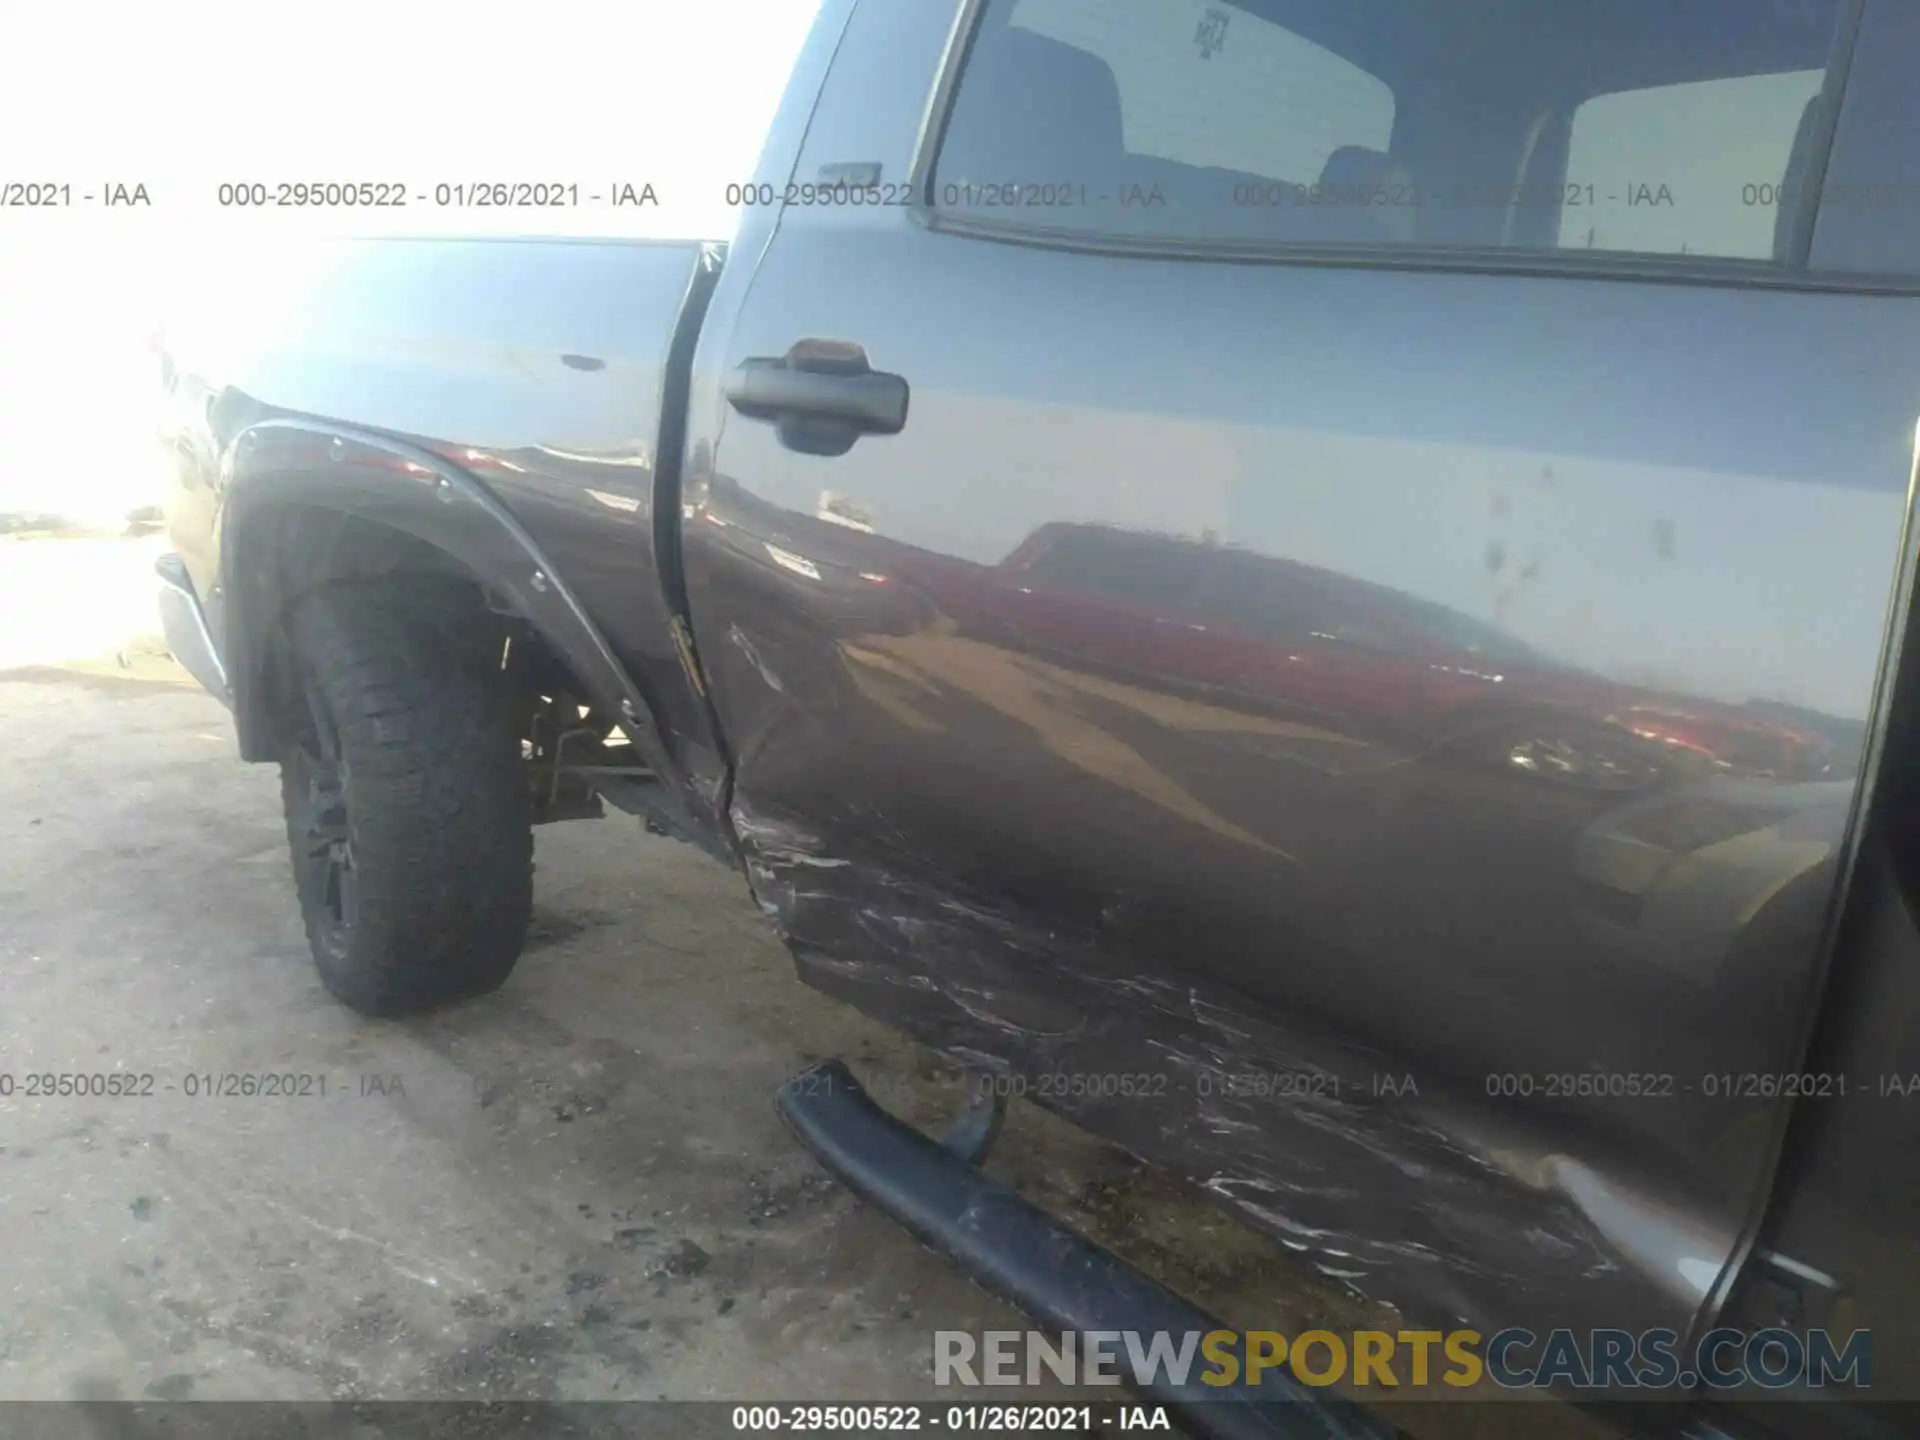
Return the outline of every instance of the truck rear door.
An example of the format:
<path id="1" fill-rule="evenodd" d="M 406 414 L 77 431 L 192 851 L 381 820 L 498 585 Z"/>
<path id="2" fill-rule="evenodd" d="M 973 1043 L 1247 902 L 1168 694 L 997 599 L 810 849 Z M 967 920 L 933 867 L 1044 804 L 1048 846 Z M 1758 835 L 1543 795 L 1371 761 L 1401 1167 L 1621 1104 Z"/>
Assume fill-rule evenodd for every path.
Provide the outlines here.
<path id="1" fill-rule="evenodd" d="M 1856 240 L 1857 210 L 1820 206 L 1859 18 L 1844 0 L 1466 4 L 1416 0 L 983 0 L 950 13 L 863 0 L 855 9 L 735 322 L 702 338 L 684 525 L 693 626 L 735 762 L 732 807 L 757 893 L 791 938 L 805 975 L 1193 1179 L 1321 1269 L 1423 1317 L 1502 1325 L 1690 1328 L 1719 1303 L 1763 1198 L 1822 966 L 1824 922 L 1845 875 L 1892 604 L 1904 583 L 1920 360 L 1914 282 Z M 1754 763 L 1790 745 L 1812 768 Z"/>

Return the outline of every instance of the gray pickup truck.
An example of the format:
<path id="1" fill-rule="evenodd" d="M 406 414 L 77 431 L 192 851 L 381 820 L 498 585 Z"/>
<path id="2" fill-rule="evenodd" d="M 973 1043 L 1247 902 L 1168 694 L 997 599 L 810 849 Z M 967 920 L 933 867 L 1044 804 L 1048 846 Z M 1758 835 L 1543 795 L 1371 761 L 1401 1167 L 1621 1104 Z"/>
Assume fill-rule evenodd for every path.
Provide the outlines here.
<path id="1" fill-rule="evenodd" d="M 1560 1370 L 1552 1387 L 1634 1429 L 1793 1436 L 1913 1433 L 1888 1402 L 1920 1398 L 1920 743 L 1910 637 L 1920 376 L 1920 8 L 1906 0 L 825 0 L 725 243 L 401 240 L 342 245 L 173 332 L 164 359 L 178 467 L 161 601 L 174 652 L 233 711 L 242 759 L 280 765 L 296 887 L 321 978 L 346 1005 L 388 1016 L 487 992 L 509 979 L 529 920 L 533 825 L 625 810 L 739 868 L 808 983 L 908 1031 L 985 1078 L 942 1143 L 891 1118 L 834 1062 L 794 1078 L 776 1100 L 797 1135 L 852 1186 L 1050 1325 L 1188 1330 L 1206 1317 L 982 1173 L 1003 1097 L 1024 1094 L 1195 1185 L 1310 1266 L 1430 1327 L 1522 1335 L 1509 1374 L 1552 1332 L 1668 1335 L 1683 1358 L 1717 1335 L 1872 1335 L 1872 1381 L 1825 1388 L 1764 1357 L 1725 1385 L 1700 1366 Z M 1376 1434 L 1376 1417 L 1289 1379 L 1254 1393 L 1160 1384 L 1195 1428 L 1218 1433 Z"/>

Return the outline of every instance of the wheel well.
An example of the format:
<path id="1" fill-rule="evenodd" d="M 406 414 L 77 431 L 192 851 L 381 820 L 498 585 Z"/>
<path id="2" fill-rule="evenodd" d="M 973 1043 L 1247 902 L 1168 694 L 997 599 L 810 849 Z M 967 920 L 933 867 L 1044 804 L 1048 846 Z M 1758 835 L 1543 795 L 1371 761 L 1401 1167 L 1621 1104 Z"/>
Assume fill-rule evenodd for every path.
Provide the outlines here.
<path id="1" fill-rule="evenodd" d="M 635 716 L 622 695 L 583 682 L 578 669 L 501 587 L 490 585 L 457 557 L 411 533 L 360 515 L 290 501 L 247 517 L 245 530 L 228 536 L 228 635 L 241 754 L 249 761 L 278 761 L 304 707 L 285 626 L 294 605 L 321 589 L 379 583 L 396 587 L 395 604 L 479 668 L 498 671 L 498 695 L 518 726 L 534 802 L 534 823 L 600 816 L 605 802 L 645 818 L 655 832 L 699 841 L 631 733 Z"/>
<path id="2" fill-rule="evenodd" d="M 249 633 L 244 653 L 254 658 L 251 674 L 236 677 L 236 699 L 242 708 L 242 750 L 248 760 L 274 759 L 283 738 L 288 679 L 284 623 L 293 606 L 318 589 L 340 584 L 409 579 L 422 581 L 421 596 L 431 595 L 432 623 L 447 632 L 450 642 L 488 645 L 514 656 L 512 675 L 529 700 L 540 694 L 587 694 L 567 665 L 498 591 L 488 586 L 455 557 L 411 533 L 359 515 L 290 502 L 250 517 L 244 534 L 234 538 L 233 554 L 245 557 L 232 583 L 240 608 L 237 618 Z"/>
<path id="3" fill-rule="evenodd" d="M 246 556 L 281 600 L 281 609 L 314 587 L 342 579 L 404 573 L 443 574 L 472 579 L 460 562 L 417 536 L 357 515 L 289 502 L 252 518 L 244 539 Z"/>

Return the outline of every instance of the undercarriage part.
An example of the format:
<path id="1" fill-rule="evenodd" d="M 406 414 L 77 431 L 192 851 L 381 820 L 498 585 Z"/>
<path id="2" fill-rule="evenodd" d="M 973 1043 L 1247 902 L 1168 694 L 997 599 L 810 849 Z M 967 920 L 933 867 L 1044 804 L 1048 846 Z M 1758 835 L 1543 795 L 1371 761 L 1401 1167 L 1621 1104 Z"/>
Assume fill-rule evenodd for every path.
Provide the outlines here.
<path id="1" fill-rule="evenodd" d="M 629 813 L 647 813 L 646 794 L 659 786 L 656 774 L 636 758 L 636 753 L 612 721 L 568 693 L 539 697 L 532 715 L 525 749 L 535 824 L 605 816 L 604 800 Z"/>
<path id="2" fill-rule="evenodd" d="M 1116 1256 L 1024 1200 L 962 1156 L 887 1113 L 870 1099 L 841 1061 L 828 1059 L 791 1078 L 776 1092 L 775 1109 L 799 1140 L 836 1176 L 982 1285 L 1055 1331 L 1138 1331 L 1144 1344 L 1155 1331 L 1176 1337 L 1228 1328 Z M 1307 1388 L 1278 1368 L 1265 1371 L 1255 1387 L 1208 1387 L 1193 1374 L 1177 1385 L 1159 1368 L 1138 1389 L 1144 1397 L 1178 1412 L 1180 1422 L 1193 1434 L 1230 1440 L 1392 1440 L 1396 1428 L 1349 1401 Z M 967 1114 L 955 1130 L 974 1133 Z M 976 1092 L 969 1106 L 993 1104 Z"/>

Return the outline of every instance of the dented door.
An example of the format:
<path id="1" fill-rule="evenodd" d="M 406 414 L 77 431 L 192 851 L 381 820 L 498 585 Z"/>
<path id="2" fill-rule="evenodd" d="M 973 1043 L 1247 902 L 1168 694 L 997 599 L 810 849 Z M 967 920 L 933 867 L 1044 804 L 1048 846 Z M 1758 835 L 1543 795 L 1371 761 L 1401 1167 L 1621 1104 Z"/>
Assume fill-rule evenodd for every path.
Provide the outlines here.
<path id="1" fill-rule="evenodd" d="M 1426 1320 L 1689 1330 L 1718 1303 L 1765 1191 L 1786 1102 L 1771 1077 L 1797 1068 L 1859 794 L 1891 603 L 1900 589 L 1920 387 L 1920 314 L 1911 298 L 1739 269 L 1693 275 L 1691 257 L 1555 253 L 1537 264 L 1381 263 L 1352 235 L 1196 250 L 1185 219 L 1119 217 L 1097 244 L 1067 221 L 845 204 L 787 208 L 728 331 L 703 341 L 684 533 L 694 630 L 734 761 L 732 811 L 756 893 L 792 944 L 805 977 L 1194 1181 L 1318 1269 Z M 856 10 L 795 176 L 858 162 L 886 182 L 945 183 L 913 138 L 939 77 L 967 51 L 912 6 Z M 726 376 L 820 340 L 847 372 L 902 377 L 911 394 L 899 432 L 794 432 L 724 404 Z M 1226 45 L 1257 16 L 1361 54 L 1354 5 L 1237 7 Z M 1223 179 L 1128 154 L 1193 215 Z M 1827 44 L 1784 21 L 1752 37 L 1761 70 Z M 1418 219 L 1438 239 L 1472 219 L 1450 208 Z"/>

